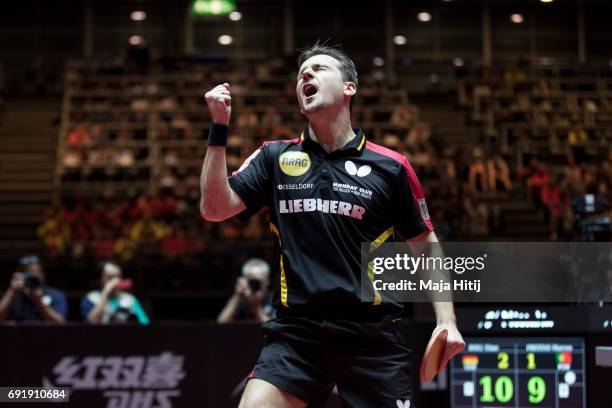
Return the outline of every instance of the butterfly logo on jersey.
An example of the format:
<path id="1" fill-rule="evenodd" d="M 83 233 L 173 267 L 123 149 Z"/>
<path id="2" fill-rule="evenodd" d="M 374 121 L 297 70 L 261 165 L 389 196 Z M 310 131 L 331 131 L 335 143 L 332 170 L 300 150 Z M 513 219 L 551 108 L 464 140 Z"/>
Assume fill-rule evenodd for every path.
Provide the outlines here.
<path id="1" fill-rule="evenodd" d="M 371 166 L 367 165 L 364 165 L 358 168 L 356 164 L 353 162 L 349 160 L 348 159 L 345 163 L 345 169 L 348 174 L 353 176 L 357 175 L 359 177 L 364 177 L 371 173 Z"/>
<path id="2" fill-rule="evenodd" d="M 398 399 L 396 402 L 397 408 L 410 408 L 411 405 L 410 400 L 405 400 L 403 403 L 402 401 Z"/>

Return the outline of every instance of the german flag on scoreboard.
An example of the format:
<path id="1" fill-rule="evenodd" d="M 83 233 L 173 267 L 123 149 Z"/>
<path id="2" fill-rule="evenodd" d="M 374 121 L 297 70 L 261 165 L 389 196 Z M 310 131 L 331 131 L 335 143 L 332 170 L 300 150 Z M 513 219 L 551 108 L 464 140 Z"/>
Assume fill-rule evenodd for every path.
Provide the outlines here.
<path id="1" fill-rule="evenodd" d="M 572 363 L 572 353 L 570 352 L 559 352 L 557 353 L 556 354 L 556 358 L 557 364 L 566 364 L 571 365 Z"/>
<path id="2" fill-rule="evenodd" d="M 474 355 L 466 354 L 467 355 L 463 355 L 462 360 L 463 369 L 469 371 L 477 370 L 476 369 L 479 363 L 479 359 L 478 355 Z"/>

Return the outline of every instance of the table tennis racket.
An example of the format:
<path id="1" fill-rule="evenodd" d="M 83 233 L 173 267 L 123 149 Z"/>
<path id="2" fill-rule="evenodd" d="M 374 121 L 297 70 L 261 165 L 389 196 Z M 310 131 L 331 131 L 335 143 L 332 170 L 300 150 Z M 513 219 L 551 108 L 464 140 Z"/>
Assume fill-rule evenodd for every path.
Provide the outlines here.
<path id="1" fill-rule="evenodd" d="M 441 329 L 441 330 L 434 332 L 428 344 L 423 357 L 420 369 L 420 377 L 422 381 L 432 381 L 433 379 L 442 369 L 441 365 L 443 361 L 447 341 L 448 331 L 447 329 Z"/>

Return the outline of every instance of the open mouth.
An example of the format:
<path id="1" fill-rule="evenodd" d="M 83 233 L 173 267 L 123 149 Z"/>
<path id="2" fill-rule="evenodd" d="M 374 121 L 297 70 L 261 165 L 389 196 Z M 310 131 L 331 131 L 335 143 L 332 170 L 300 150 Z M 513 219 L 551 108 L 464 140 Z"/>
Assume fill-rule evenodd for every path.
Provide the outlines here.
<path id="1" fill-rule="evenodd" d="M 303 94 L 307 97 L 308 97 L 312 96 L 318 92 L 318 91 L 317 87 L 312 84 L 307 84 L 303 86 Z"/>

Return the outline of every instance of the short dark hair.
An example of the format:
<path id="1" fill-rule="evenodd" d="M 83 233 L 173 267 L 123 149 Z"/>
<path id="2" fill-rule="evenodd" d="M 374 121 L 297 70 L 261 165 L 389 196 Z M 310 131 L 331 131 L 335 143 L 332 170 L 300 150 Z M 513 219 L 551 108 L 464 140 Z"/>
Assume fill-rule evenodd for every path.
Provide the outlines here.
<path id="1" fill-rule="evenodd" d="M 329 45 L 325 42 L 320 42 L 318 39 L 315 44 L 309 47 L 302 49 L 298 57 L 298 70 L 307 59 L 317 55 L 327 55 L 339 61 L 343 80 L 355 83 L 356 87 L 358 86 L 358 74 L 354 63 L 346 54 L 335 46 Z M 350 108 L 352 109 L 355 97 L 353 94 L 350 101 Z"/>

